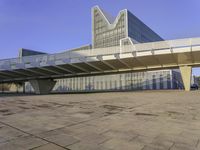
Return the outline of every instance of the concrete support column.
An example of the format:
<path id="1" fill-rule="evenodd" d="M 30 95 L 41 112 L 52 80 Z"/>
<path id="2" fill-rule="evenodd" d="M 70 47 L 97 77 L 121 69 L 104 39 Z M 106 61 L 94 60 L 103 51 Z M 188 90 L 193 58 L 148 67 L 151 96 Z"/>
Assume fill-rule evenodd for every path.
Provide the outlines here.
<path id="1" fill-rule="evenodd" d="M 23 82 L 23 93 L 25 94 L 26 93 L 25 88 L 25 82 Z"/>
<path id="2" fill-rule="evenodd" d="M 179 66 L 180 70 L 183 82 L 185 90 L 186 91 L 190 91 L 191 82 L 191 78 L 192 68 L 191 66 L 180 66 L 180 68 Z"/>
<path id="3" fill-rule="evenodd" d="M 40 79 L 36 80 L 30 80 L 30 83 L 34 90 L 36 94 L 46 94 L 50 93 L 54 86 L 55 86 L 56 82 L 56 81 L 49 79 Z"/>

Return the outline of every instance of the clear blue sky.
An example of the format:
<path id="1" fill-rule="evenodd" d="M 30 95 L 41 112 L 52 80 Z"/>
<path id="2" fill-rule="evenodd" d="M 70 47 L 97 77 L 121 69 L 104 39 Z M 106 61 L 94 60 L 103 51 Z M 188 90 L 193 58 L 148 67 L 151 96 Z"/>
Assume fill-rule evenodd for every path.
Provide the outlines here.
<path id="1" fill-rule="evenodd" d="M 194 37 L 200 37 L 200 0 L 0 0 L 0 59 L 5 58 L 16 57 L 18 54 L 18 49 L 23 47 L 43 51 L 49 53 L 53 53 L 91 43 L 91 6 L 98 5 L 114 16 L 117 15 L 118 11 L 126 8 L 128 9 L 162 37 L 165 39 L 170 39 Z M 194 74 L 200 74 L 200 69 L 194 69 Z"/>

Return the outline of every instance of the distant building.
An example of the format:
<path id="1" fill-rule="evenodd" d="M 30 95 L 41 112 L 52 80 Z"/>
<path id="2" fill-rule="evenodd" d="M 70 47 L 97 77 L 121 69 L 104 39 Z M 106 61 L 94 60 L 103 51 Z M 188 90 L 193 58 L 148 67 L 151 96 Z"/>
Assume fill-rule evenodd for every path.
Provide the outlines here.
<path id="1" fill-rule="evenodd" d="M 61 92 L 76 91 L 110 91 L 133 90 L 137 90 L 160 89 L 174 89 L 183 88 L 181 76 L 179 70 L 163 70 L 159 71 L 134 72 L 99 76 L 81 77 L 61 79 L 58 79 L 53 91 Z M 126 9 L 119 12 L 116 18 L 111 17 L 110 15 L 101 9 L 97 6 L 92 8 L 92 45 L 88 45 L 73 49 L 71 51 L 93 49 L 100 48 L 98 49 L 105 48 L 116 46 L 131 45 L 138 43 L 142 43 L 158 41 L 163 41 L 163 39 L 151 29 L 130 12 Z M 26 83 L 26 91 L 29 92 L 34 91 L 29 83 Z"/>

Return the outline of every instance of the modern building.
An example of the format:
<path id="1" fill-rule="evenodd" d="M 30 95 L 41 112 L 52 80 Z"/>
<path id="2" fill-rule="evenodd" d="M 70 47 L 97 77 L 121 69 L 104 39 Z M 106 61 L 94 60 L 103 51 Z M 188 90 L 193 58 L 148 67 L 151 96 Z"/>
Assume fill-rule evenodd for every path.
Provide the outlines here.
<path id="1" fill-rule="evenodd" d="M 162 41 L 163 39 L 153 31 L 135 16 L 130 12 L 126 9 L 119 12 L 118 16 L 116 18 L 112 17 L 107 13 L 99 8 L 100 7 L 96 6 L 92 9 L 92 47 L 95 48 L 102 48 L 106 47 L 119 46 L 122 39 L 126 39 L 128 38 L 134 43 L 142 43 L 158 41 Z"/>
<path id="2" fill-rule="evenodd" d="M 79 77 L 58 79 L 53 91 L 60 92 L 67 92 L 71 91 L 75 92 L 80 91 L 110 91 L 133 90 L 137 90 L 160 89 L 172 89 L 183 88 L 183 85 L 180 73 L 178 69 L 174 70 L 147 71 L 143 72 L 135 72 L 121 73 L 108 75 L 92 76 Z M 92 44 L 69 50 L 70 51 L 75 51 L 93 49 L 100 49 L 111 47 L 120 46 L 122 50 L 124 45 L 132 45 L 138 43 L 143 43 L 159 41 L 163 41 L 163 39 L 134 15 L 126 9 L 119 12 L 116 18 L 114 18 L 104 11 L 97 6 L 92 8 Z M 26 92 L 33 92 L 33 89 L 28 81 L 25 86 L 26 88 Z M 34 51 L 31 53 L 35 54 Z"/>

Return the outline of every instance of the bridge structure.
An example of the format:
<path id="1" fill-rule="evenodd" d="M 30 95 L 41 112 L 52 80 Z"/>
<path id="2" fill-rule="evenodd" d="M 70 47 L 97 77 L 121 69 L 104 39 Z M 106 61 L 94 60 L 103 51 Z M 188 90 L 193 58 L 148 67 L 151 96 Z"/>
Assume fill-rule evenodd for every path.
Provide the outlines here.
<path id="1" fill-rule="evenodd" d="M 25 82 L 29 81 L 37 94 L 46 94 L 50 92 L 53 88 L 56 82 L 55 79 L 62 78 L 84 76 L 89 76 L 111 74 L 119 73 L 124 72 L 134 72 L 154 70 L 169 69 L 174 69 L 179 68 L 181 73 L 184 86 L 186 91 L 190 91 L 191 77 L 192 67 L 200 66 L 200 38 L 190 38 L 188 39 L 182 39 L 165 41 L 134 44 L 128 45 L 122 45 L 113 47 L 90 49 L 86 50 L 66 51 L 61 53 L 51 54 L 43 54 L 27 56 L 9 59 L 0 60 L 0 83 L 21 82 Z"/>

